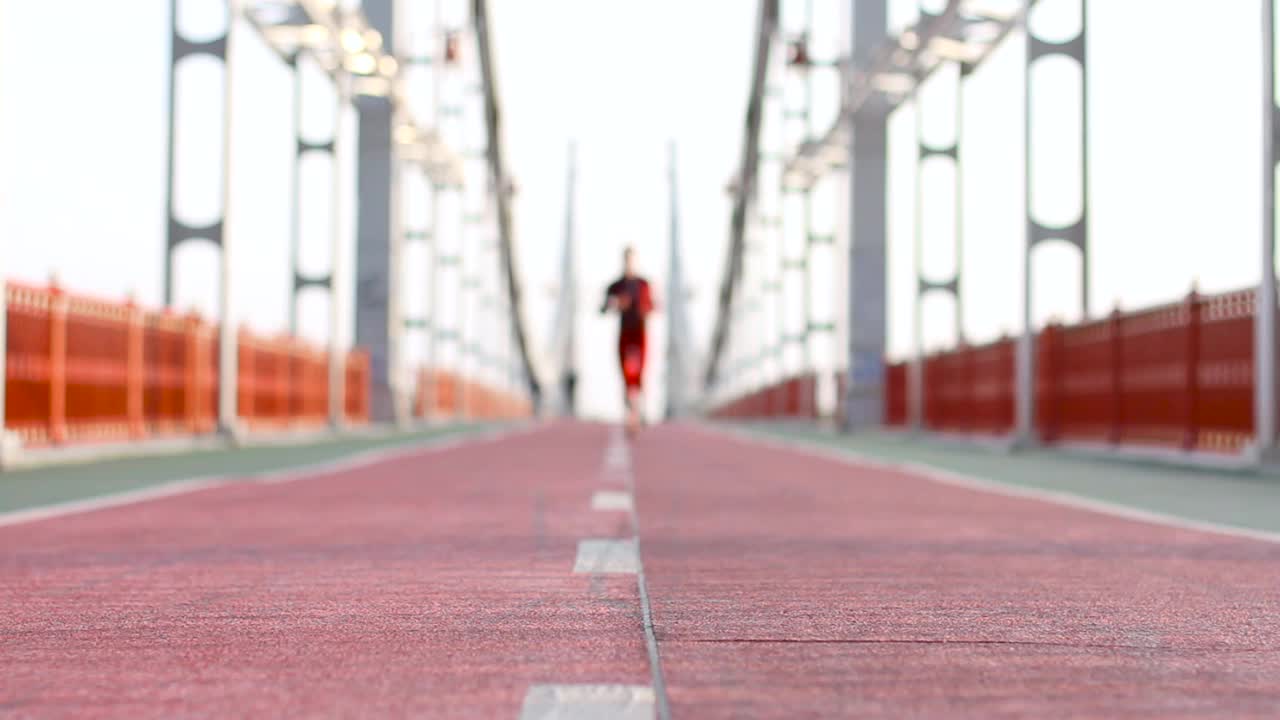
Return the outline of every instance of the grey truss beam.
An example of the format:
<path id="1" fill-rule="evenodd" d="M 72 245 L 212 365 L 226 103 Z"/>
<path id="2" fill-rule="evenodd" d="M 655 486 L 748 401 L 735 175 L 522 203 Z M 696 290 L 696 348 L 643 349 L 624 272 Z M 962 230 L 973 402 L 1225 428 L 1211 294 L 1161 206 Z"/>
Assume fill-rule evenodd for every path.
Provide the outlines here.
<path id="1" fill-rule="evenodd" d="M 489 5 L 487 0 L 473 0 L 472 11 L 479 52 L 484 94 L 484 104 L 488 143 L 486 152 L 496 206 L 499 235 L 500 252 L 515 332 L 516 343 L 527 386 L 536 407 L 540 404 L 541 383 L 531 357 L 528 334 L 525 324 L 521 284 L 514 254 L 514 235 L 511 211 L 511 192 L 513 187 L 505 160 L 501 109 L 499 101 L 490 24 Z"/>
<path id="2" fill-rule="evenodd" d="M 1254 401 L 1256 444 L 1260 459 L 1269 462 L 1280 460 L 1280 452 L 1277 448 L 1277 297 L 1275 265 L 1276 259 L 1276 197 L 1277 145 L 1280 140 L 1280 111 L 1275 102 L 1275 0 L 1262 0 L 1263 62 L 1262 104 L 1263 120 L 1263 161 L 1261 170 L 1263 182 L 1263 231 L 1260 244 L 1261 281 L 1255 314 L 1255 356 Z"/>
<path id="3" fill-rule="evenodd" d="M 754 195 L 757 177 L 761 125 L 768 67 L 773 40 L 778 28 L 778 0 L 760 0 L 751 86 L 745 124 L 745 130 L 731 218 L 729 252 L 718 298 L 718 306 L 705 373 L 705 383 L 709 388 L 717 382 L 721 357 L 727 343 L 732 317 L 731 307 L 736 287 L 742 274 L 744 240 L 750 199 Z"/>
<path id="4" fill-rule="evenodd" d="M 920 21 L 897 36 L 886 40 L 861 61 L 846 66 L 842 83 L 844 98 L 839 115 L 827 132 L 814 141 L 804 144 L 787 165 L 787 183 L 799 189 L 810 185 L 847 160 L 852 119 L 871 104 L 881 105 L 880 111 L 895 109 L 909 98 L 921 83 L 949 61 L 964 62 L 975 68 L 981 65 L 1024 20 L 1027 12 L 1038 0 L 1030 0 L 1009 14 L 996 14 L 984 9 L 978 0 L 949 0 L 944 12 L 936 15 L 922 14 Z"/>

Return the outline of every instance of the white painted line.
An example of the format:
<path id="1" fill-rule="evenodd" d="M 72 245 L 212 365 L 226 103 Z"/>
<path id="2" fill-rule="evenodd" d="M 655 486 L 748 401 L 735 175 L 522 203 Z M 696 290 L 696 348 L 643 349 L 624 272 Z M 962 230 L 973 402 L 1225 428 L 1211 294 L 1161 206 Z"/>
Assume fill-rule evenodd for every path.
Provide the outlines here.
<path id="1" fill-rule="evenodd" d="M 638 569 L 638 559 L 637 546 L 634 539 L 588 539 L 579 541 L 576 559 L 573 572 L 577 574 L 636 574 Z"/>
<path id="2" fill-rule="evenodd" d="M 646 649 L 649 657 L 651 673 L 651 683 L 656 699 L 657 716 L 661 720 L 671 720 L 671 713 L 653 616 L 641 554 L 640 543 L 641 528 L 638 512 L 633 503 L 629 513 L 631 518 L 634 537 L 633 544 L 638 593 L 640 598 L 642 622 L 645 634 Z M 627 490 L 634 499 L 636 488 L 636 480 L 631 460 L 630 447 L 620 426 L 615 426 L 608 452 L 622 459 L 619 469 Z"/>
<path id="3" fill-rule="evenodd" d="M 113 494 L 85 500 L 72 501 L 0 514 L 0 527 L 15 525 L 69 515 L 84 513 L 178 495 L 221 486 L 229 484 L 232 480 L 214 477 L 175 481 L 156 486 Z"/>
<path id="4" fill-rule="evenodd" d="M 922 463 L 876 459 L 853 450 L 828 448 L 803 441 L 766 437 L 742 430 L 689 424 L 698 430 L 748 444 L 757 444 L 822 458 L 865 469 L 902 472 L 936 483 L 989 493 L 1056 504 L 1144 523 L 1280 544 L 1280 533 L 1239 527 L 1181 517 L 1091 498 L 1064 491 L 1022 487 L 942 469 Z"/>
<path id="5" fill-rule="evenodd" d="M 630 450 L 624 434 L 616 428 L 610 434 L 604 457 L 604 467 L 606 471 L 619 472 L 627 472 L 630 467 Z"/>
<path id="6" fill-rule="evenodd" d="M 525 696 L 519 720 L 652 720 L 655 716 L 655 695 L 651 688 L 644 686 L 612 685 L 535 685 L 530 687 Z"/>
<path id="7" fill-rule="evenodd" d="M 605 454 L 604 463 L 606 470 L 615 472 L 625 470 L 629 464 L 629 454 L 624 440 L 621 444 L 616 440 L 612 440 Z"/>
<path id="8" fill-rule="evenodd" d="M 321 477 L 348 470 L 470 446 L 495 442 L 535 431 L 542 426 L 532 424 L 473 434 L 448 435 L 421 443 L 361 452 L 328 461 L 257 473 L 221 475 L 176 480 L 140 489 L 4 513 L 0 513 L 0 527 L 96 511 L 244 482 L 274 484 Z"/>
<path id="9" fill-rule="evenodd" d="M 266 484 L 275 484 L 337 473 L 360 467 L 416 457 L 420 455 L 437 453 L 459 448 L 496 442 L 532 432 L 540 428 L 536 425 L 523 425 L 516 427 L 472 433 L 449 434 L 418 444 L 365 451 L 323 463 L 262 473 L 253 476 L 254 481 Z"/>
<path id="10" fill-rule="evenodd" d="M 619 485 L 629 488 L 631 480 L 631 462 L 630 449 L 622 431 L 616 428 L 610 435 L 609 443 L 606 448 L 600 477 L 604 484 L 611 485 Z"/>
<path id="11" fill-rule="evenodd" d="M 628 487 L 630 479 L 628 474 L 624 473 L 603 473 L 601 476 L 601 484 L 608 486 L 613 486 Z"/>
<path id="12" fill-rule="evenodd" d="M 617 491 L 597 491 L 592 495 L 591 506 L 592 510 L 601 511 L 631 511 L 634 506 L 633 499 L 630 493 Z"/>

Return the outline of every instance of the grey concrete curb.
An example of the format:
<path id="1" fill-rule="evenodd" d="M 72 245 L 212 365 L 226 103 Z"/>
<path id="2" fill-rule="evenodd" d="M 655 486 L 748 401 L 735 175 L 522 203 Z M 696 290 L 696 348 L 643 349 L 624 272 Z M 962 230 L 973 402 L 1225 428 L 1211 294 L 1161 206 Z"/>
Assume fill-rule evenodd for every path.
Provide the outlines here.
<path id="1" fill-rule="evenodd" d="M 0 440 L 0 471 L 84 464 L 112 460 L 178 455 L 197 451 L 228 450 L 240 448 L 283 447 L 349 439 L 373 439 L 404 433 L 448 427 L 450 423 L 431 421 L 401 426 L 390 424 L 374 424 L 339 428 L 311 428 L 262 433 L 245 433 L 232 436 L 217 434 L 156 439 L 134 442 L 73 445 L 50 448 L 28 449 L 7 440 Z"/>

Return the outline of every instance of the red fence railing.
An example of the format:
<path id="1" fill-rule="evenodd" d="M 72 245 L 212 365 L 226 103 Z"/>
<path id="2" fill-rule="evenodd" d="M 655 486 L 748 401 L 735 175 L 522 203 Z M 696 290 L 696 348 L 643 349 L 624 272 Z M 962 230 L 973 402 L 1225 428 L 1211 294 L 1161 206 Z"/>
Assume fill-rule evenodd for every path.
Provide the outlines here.
<path id="1" fill-rule="evenodd" d="M 1189 450 L 1239 451 L 1253 436 L 1253 350 L 1254 292 L 1250 290 L 1206 297 L 1194 294 L 1180 302 L 1070 326 L 1050 324 L 1036 336 L 1036 426 L 1042 440 L 1178 447 Z M 924 427 L 933 430 L 998 434 L 1013 430 L 1014 382 L 1013 342 L 1008 340 L 978 348 L 961 348 L 924 359 Z M 907 384 L 891 389 L 893 403 L 906 400 Z M 909 421 L 903 413 L 887 413 L 889 424 L 904 425 Z M 970 404 L 955 401 L 967 393 L 974 397 Z M 904 364 L 891 369 L 904 372 Z"/>
<path id="2" fill-rule="evenodd" d="M 1209 297 L 1190 295 L 1184 302 L 1127 314 L 1116 313 L 1106 319 L 1069 327 L 1049 326 L 1037 338 L 1037 427 L 1046 441 L 1073 440 L 1180 447 L 1191 450 L 1236 451 L 1250 441 L 1254 432 L 1253 393 L 1253 363 L 1254 291 L 1244 291 Z"/>
<path id="3" fill-rule="evenodd" d="M 7 315 L 5 425 L 29 445 L 126 440 L 158 436 L 208 433 L 216 428 L 219 360 L 216 327 L 194 316 L 142 310 L 132 303 L 115 303 L 69 293 L 55 286 L 43 288 L 8 282 L 6 286 Z M 328 354 L 293 339 L 268 339 L 242 331 L 239 336 L 238 415 L 250 428 L 321 425 L 328 419 Z M 347 357 L 347 407 L 350 422 L 368 421 L 368 357 L 356 350 Z"/>
<path id="4" fill-rule="evenodd" d="M 997 434 L 1010 431 L 1014 428 L 1015 344 L 1010 340 L 1002 340 L 988 345 L 965 347 L 926 358 L 923 365 L 924 384 L 927 389 L 923 397 L 924 423 L 929 428 Z M 892 388 L 894 394 L 886 394 L 886 424 L 905 424 L 909 415 L 910 368 L 905 365 L 891 365 L 886 371 L 901 376 L 900 384 Z"/>
<path id="5" fill-rule="evenodd" d="M 363 348 L 357 348 L 348 353 L 345 371 L 344 384 L 345 393 L 344 402 L 346 421 L 353 423 L 361 423 L 368 422 L 370 415 L 370 386 L 371 382 L 370 361 L 368 351 Z"/>
<path id="6" fill-rule="evenodd" d="M 532 415 L 532 404 L 525 398 L 517 394 L 496 389 L 486 384 L 469 380 L 447 370 L 437 370 L 421 369 L 417 378 L 413 406 L 414 416 L 418 418 L 448 418 L 462 416 L 478 420 L 500 420 L 526 418 Z"/>
<path id="7" fill-rule="evenodd" d="M 1036 336 L 1036 427 L 1044 442 L 1077 441 L 1172 447 L 1202 451 L 1231 452 L 1240 450 L 1254 435 L 1253 388 L 1255 291 L 1247 290 L 1212 296 L 1191 295 L 1179 302 L 1070 326 L 1051 324 Z M 983 346 L 968 346 L 928 356 L 923 361 L 922 425 L 928 430 L 997 435 L 1011 432 L 1015 426 L 1016 340 L 1002 339 Z M 884 382 L 885 425 L 901 427 L 910 424 L 911 370 L 906 362 L 886 366 Z M 761 402 L 760 398 L 789 393 L 795 379 L 733 399 L 712 413 L 723 418 L 776 417 L 785 414 L 776 403 Z M 844 377 L 839 375 L 839 415 L 843 406 Z"/>
<path id="8" fill-rule="evenodd" d="M 713 410 L 711 416 L 722 419 L 740 419 L 766 417 L 797 419 L 812 419 L 817 417 L 816 398 L 816 375 L 805 374 L 778 382 L 742 396 Z"/>

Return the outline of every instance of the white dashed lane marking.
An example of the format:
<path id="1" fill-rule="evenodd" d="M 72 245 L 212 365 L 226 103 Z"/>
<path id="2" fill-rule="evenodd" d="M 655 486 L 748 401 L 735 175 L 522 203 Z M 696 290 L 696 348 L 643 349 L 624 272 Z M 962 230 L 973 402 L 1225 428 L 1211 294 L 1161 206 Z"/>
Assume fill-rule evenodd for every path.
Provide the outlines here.
<path id="1" fill-rule="evenodd" d="M 652 621 L 652 616 L 639 552 L 638 523 L 634 500 L 634 479 L 632 472 L 630 450 L 621 432 L 617 431 L 612 436 L 605 453 L 600 475 L 604 484 L 621 486 L 622 490 L 603 490 L 592 493 L 590 505 L 593 511 L 618 511 L 627 513 L 630 520 L 632 538 L 596 538 L 579 540 L 573 572 L 577 575 L 628 574 L 636 575 L 653 685 L 649 686 L 615 684 L 577 685 L 540 684 L 530 686 L 526 693 L 519 718 L 523 720 L 671 720 Z"/>
<path id="2" fill-rule="evenodd" d="M 655 716 L 655 695 L 651 688 L 643 686 L 617 685 L 534 685 L 527 690 L 519 720 L 652 720 Z"/>
<path id="3" fill-rule="evenodd" d="M 635 574 L 638 569 L 638 556 L 636 542 L 632 539 L 587 539 L 579 541 L 577 554 L 573 572 L 577 574 Z"/>
<path id="4" fill-rule="evenodd" d="M 592 510 L 601 511 L 629 511 L 634 508 L 632 497 L 628 492 L 612 491 L 598 491 L 592 495 L 591 506 Z"/>

